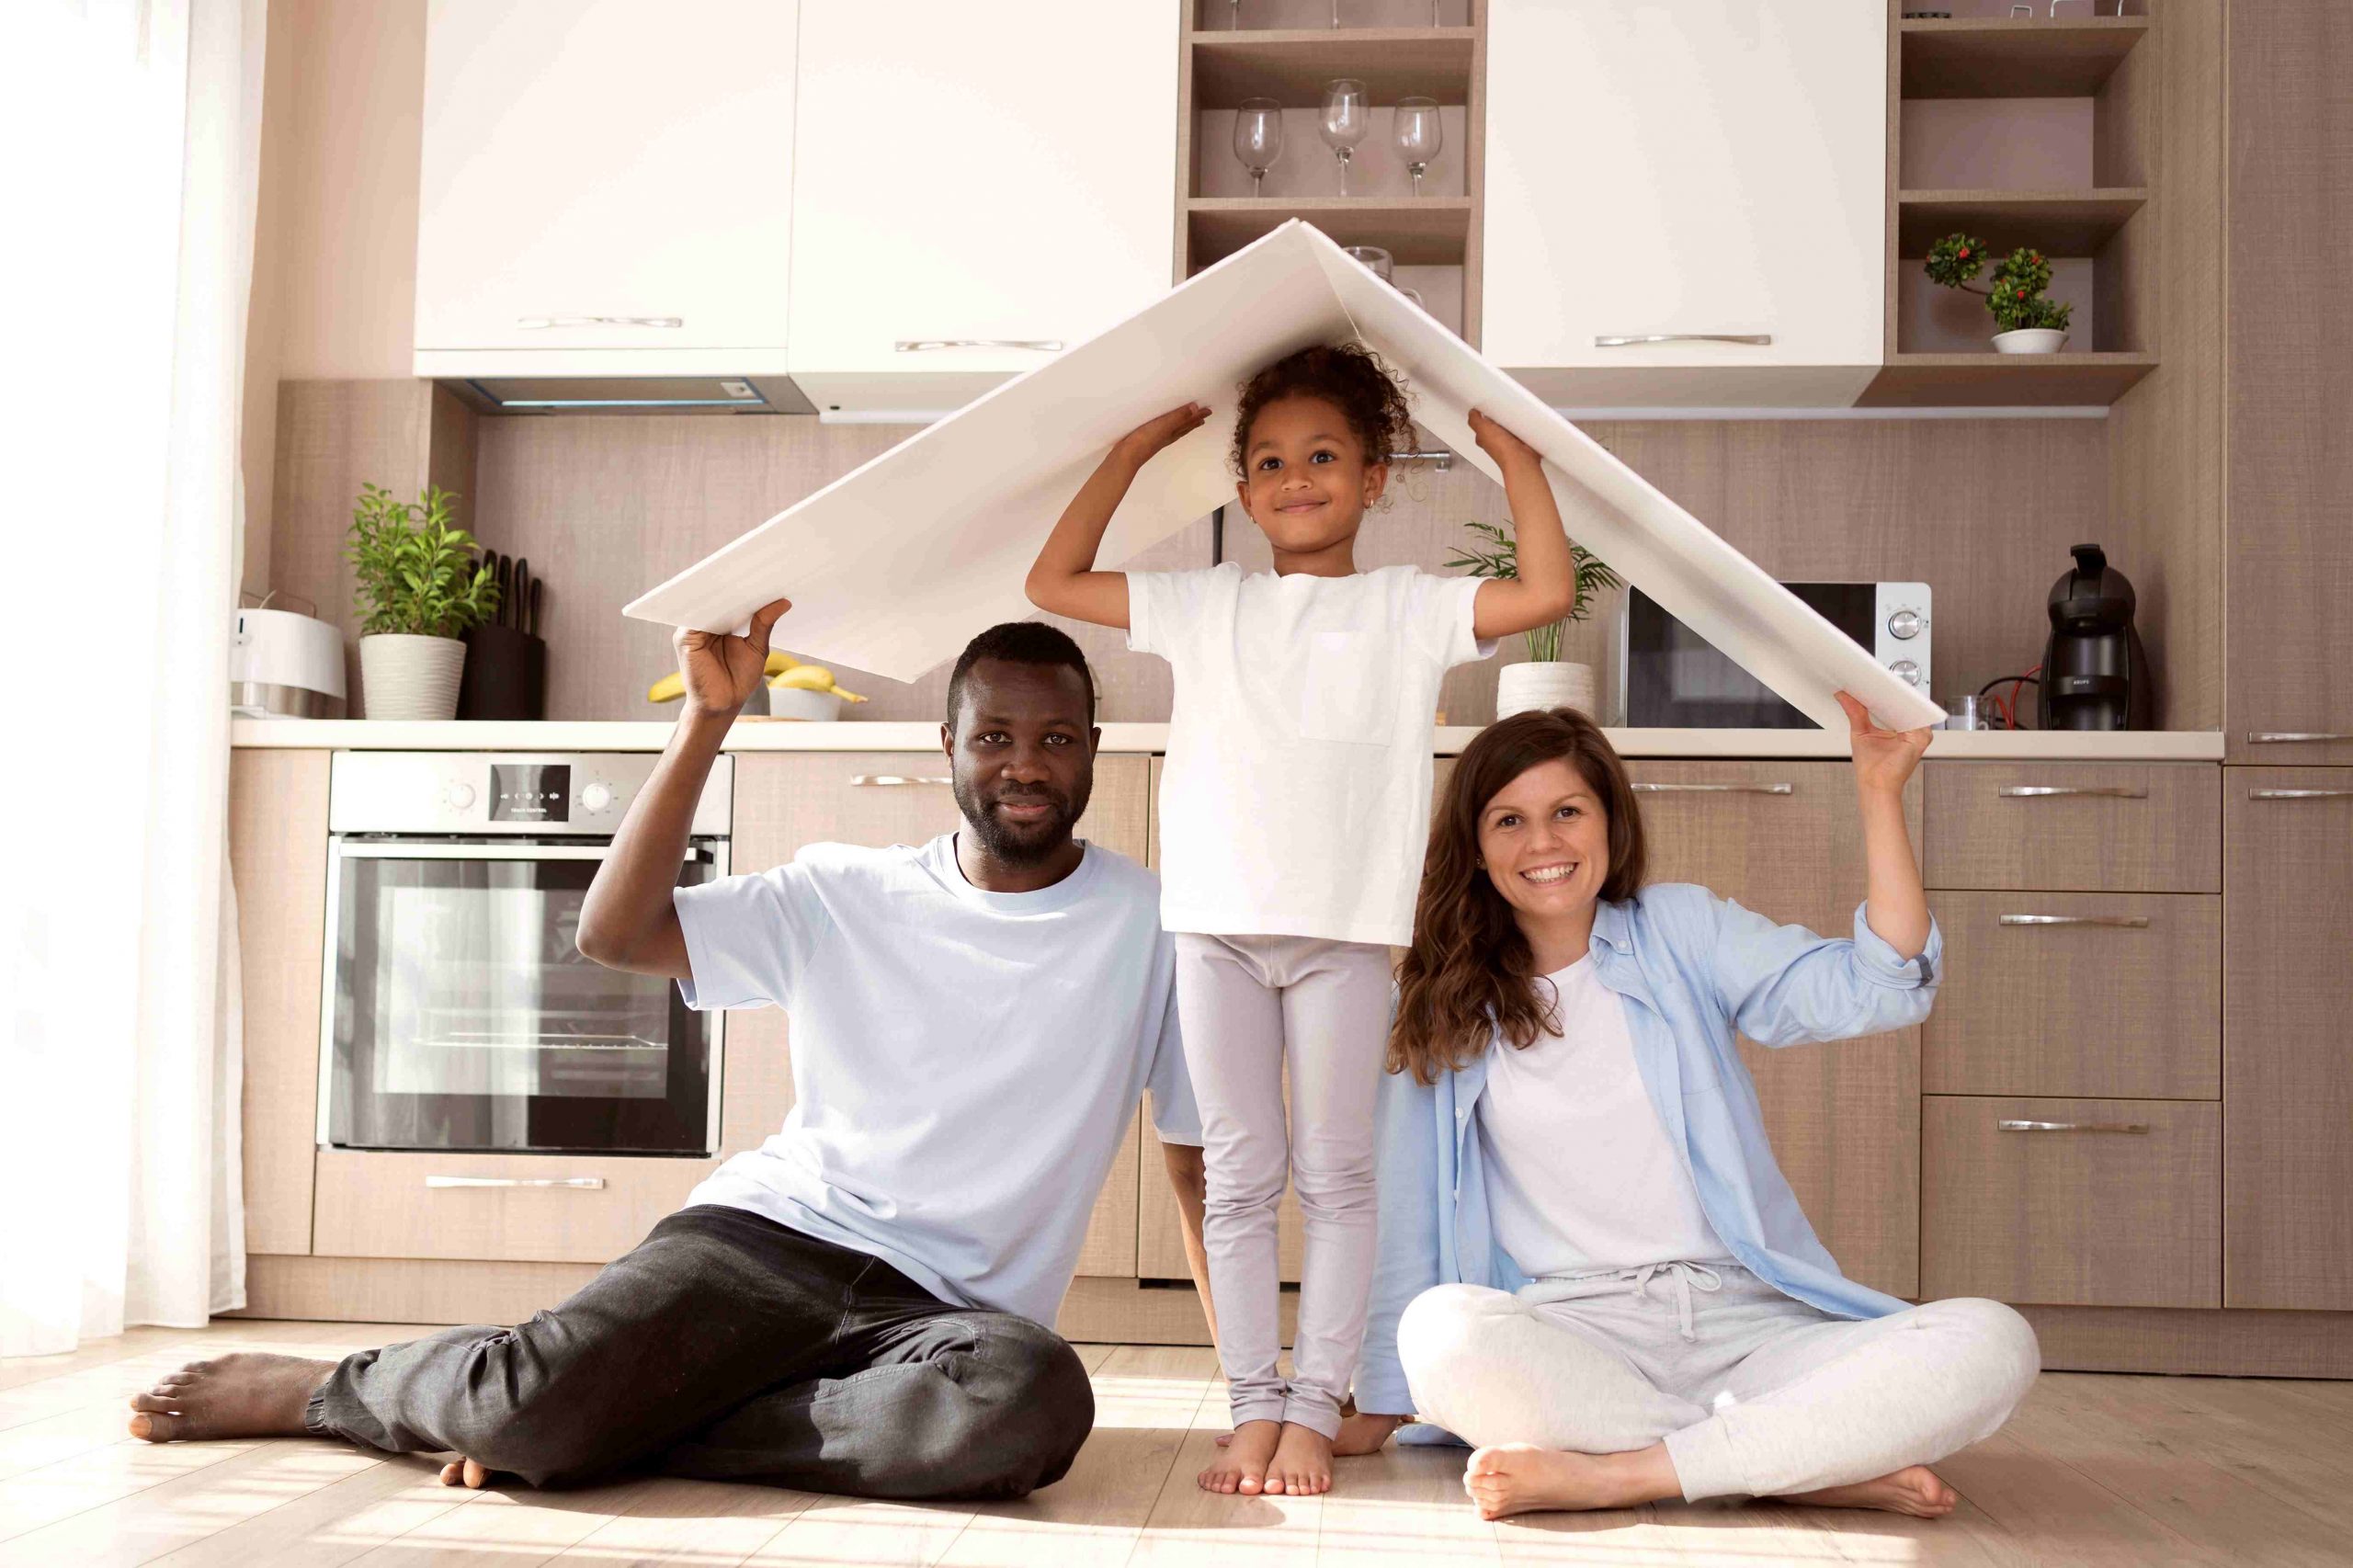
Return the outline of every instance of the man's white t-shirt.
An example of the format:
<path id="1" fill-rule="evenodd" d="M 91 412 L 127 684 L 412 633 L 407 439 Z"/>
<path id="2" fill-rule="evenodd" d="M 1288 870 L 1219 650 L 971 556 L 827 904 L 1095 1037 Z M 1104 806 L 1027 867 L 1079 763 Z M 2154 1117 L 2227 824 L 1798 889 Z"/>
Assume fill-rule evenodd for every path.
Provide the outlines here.
<path id="1" fill-rule="evenodd" d="M 1299 937 L 1395 946 L 1407 944 L 1426 846 L 1433 774 L 1433 725 L 1438 681 L 1448 668 L 1494 653 L 1472 631 L 1477 578 L 1438 576 L 1404 565 L 1341 577 L 1253 574 L 1232 563 L 1199 571 L 1128 574 L 1131 649 L 1167 658 L 1174 674 L 1175 702 L 1159 800 L 1164 926 L 1173 932 Z"/>
<path id="2" fill-rule="evenodd" d="M 1548 977 L 1559 994 L 1560 1036 L 1541 1034 L 1525 1050 L 1494 1040 L 1476 1114 L 1489 1173 L 1487 1187 L 1495 1237 L 1507 1256 L 1532 1278 L 1673 1261 L 1719 1262 L 1731 1256 L 1704 1214 L 1690 1172 L 1670 1142 L 1639 1074 L 1622 999 L 1602 983 L 1587 958 Z"/>
<path id="3" fill-rule="evenodd" d="M 919 846 L 806 846 L 790 864 L 675 892 L 693 978 L 680 988 L 698 1010 L 780 1005 L 790 1013 L 793 1105 L 781 1131 L 713 1172 L 688 1201 L 736 1207 L 888 1263 L 946 1301 L 1017 1313 L 1051 1325 L 1071 1280 L 1093 1206 L 1143 1090 L 1151 1088 L 1154 1123 L 1165 1142 L 1199 1146 L 1202 1135 L 1184 1062 L 1174 997 L 1173 942 L 1159 926 L 1157 879 L 1128 858 L 1091 844 L 1070 876 L 1033 893 L 994 893 L 972 887 L 958 867 L 953 834 Z"/>

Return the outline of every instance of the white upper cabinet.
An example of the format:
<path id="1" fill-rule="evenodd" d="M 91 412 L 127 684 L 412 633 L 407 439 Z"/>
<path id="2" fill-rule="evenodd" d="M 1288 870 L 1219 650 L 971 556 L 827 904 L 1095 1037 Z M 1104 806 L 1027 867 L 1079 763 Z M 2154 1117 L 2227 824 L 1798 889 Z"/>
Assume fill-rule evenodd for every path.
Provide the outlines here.
<path id="1" fill-rule="evenodd" d="M 1489 0 L 1483 351 L 1556 404 L 1850 403 L 1883 358 L 1888 68 L 1886 0 Z"/>
<path id="2" fill-rule="evenodd" d="M 418 374 L 459 374 L 504 369 L 604 374 L 700 369 L 781 372 L 786 341 L 798 6 L 790 0 L 431 0 L 428 17 L 415 324 Z"/>
<path id="3" fill-rule="evenodd" d="M 820 410 L 945 410 L 1114 324 L 1171 286 L 1174 246 L 1178 8 L 1161 0 L 1026 0 L 1016 6 L 979 6 L 958 0 L 810 0 L 802 10 L 792 267 L 791 372 Z"/>

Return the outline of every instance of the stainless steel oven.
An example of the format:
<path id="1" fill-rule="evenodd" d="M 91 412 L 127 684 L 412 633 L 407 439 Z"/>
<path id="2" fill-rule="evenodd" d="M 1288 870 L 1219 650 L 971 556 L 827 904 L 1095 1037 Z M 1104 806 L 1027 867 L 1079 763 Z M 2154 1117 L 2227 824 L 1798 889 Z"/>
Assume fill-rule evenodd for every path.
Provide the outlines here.
<path id="1" fill-rule="evenodd" d="M 609 971 L 581 957 L 576 945 L 581 905 L 620 821 L 658 760 L 650 755 L 343 752 L 333 757 L 319 1123 L 321 1145 L 350 1149 L 709 1154 L 718 1146 L 722 1061 L 722 1016 L 689 1011 L 670 981 Z M 722 756 L 699 802 L 677 883 L 688 886 L 727 875 L 733 767 Z"/>

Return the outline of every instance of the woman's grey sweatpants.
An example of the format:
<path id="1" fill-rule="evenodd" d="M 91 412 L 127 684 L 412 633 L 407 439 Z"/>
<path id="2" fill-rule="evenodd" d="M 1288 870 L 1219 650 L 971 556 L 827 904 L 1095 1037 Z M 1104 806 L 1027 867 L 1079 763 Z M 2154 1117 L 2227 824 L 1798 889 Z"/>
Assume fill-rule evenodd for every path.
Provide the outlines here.
<path id="1" fill-rule="evenodd" d="M 1638 1449 L 1664 1440 L 1688 1500 L 1721 1495 L 1776 1495 L 1853 1483 L 1938 1459 L 1994 1434 L 2010 1415 L 2040 1369 L 2034 1331 L 2015 1310 L 1985 1299 L 1941 1300 L 1871 1321 L 1841 1320 L 1786 1296 L 1743 1267 L 1672 1263 L 1641 1269 L 1536 1281 L 1517 1294 L 1465 1284 L 1442 1285 L 1416 1296 L 1400 1318 L 1397 1350 L 1420 1416 L 1480 1447 L 1514 1442 L 1590 1454 Z"/>
<path id="2" fill-rule="evenodd" d="M 1204 1241 L 1233 1422 L 1283 1419 L 1334 1437 L 1364 1331 L 1376 1244 L 1374 1114 L 1389 1023 L 1392 958 L 1382 946 L 1296 937 L 1176 934 L 1176 991 L 1187 1063 L 1203 1127 L 1206 1183 Z M 1277 1214 L 1288 1171 L 1300 1198 L 1306 1243 L 1290 1382 L 1280 1377 Z M 1283 1076 L 1288 1065 L 1290 1112 L 1286 1122 Z"/>

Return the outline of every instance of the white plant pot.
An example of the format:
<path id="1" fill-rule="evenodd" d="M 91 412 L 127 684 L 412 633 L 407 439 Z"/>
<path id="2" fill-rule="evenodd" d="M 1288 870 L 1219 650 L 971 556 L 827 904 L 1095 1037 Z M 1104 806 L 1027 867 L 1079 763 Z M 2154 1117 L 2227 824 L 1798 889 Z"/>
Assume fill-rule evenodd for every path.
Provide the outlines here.
<path id="1" fill-rule="evenodd" d="M 835 693 L 772 686 L 765 686 L 766 711 L 774 718 L 812 722 L 834 722 L 841 717 L 843 699 Z"/>
<path id="2" fill-rule="evenodd" d="M 1995 351 L 2004 354 L 2055 354 L 2063 348 L 2070 335 L 2061 329 L 2039 328 L 2014 330 L 1995 335 L 1991 341 Z"/>
<path id="3" fill-rule="evenodd" d="M 1598 687 L 1593 665 L 1568 662 L 1527 662 L 1504 666 L 1499 672 L 1496 708 L 1497 720 L 1526 710 L 1567 707 L 1594 719 Z"/>
<path id="4" fill-rule="evenodd" d="M 372 634 L 359 639 L 364 716 L 370 720 L 411 720 L 445 721 L 454 719 L 466 645 L 459 639 L 403 634 Z"/>

